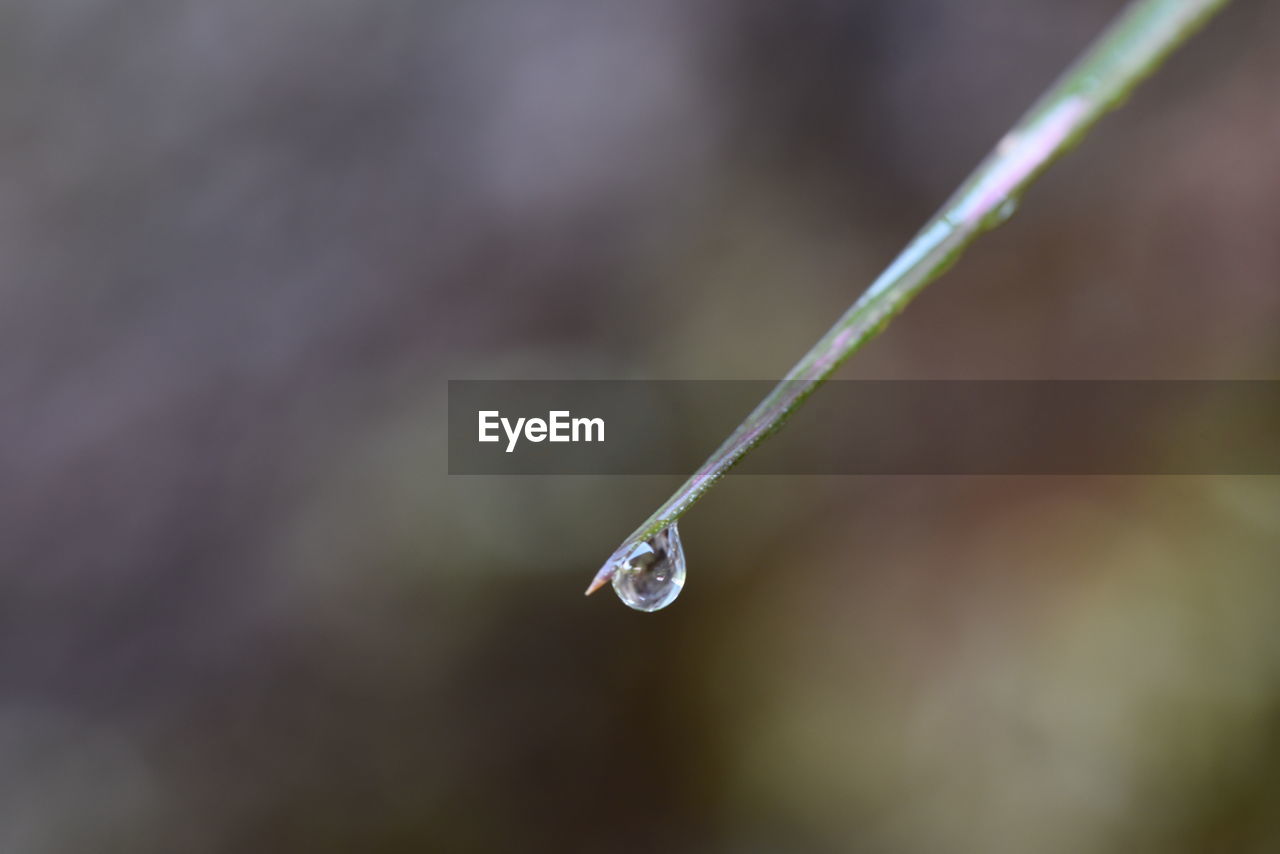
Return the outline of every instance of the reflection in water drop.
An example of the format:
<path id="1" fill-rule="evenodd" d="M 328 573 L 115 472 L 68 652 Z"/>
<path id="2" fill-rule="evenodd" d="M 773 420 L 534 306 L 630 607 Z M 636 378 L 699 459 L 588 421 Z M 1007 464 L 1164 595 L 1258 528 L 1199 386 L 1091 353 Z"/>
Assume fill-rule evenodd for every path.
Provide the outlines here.
<path id="1" fill-rule="evenodd" d="M 633 609 L 650 612 L 665 608 L 677 598 L 685 582 L 686 572 L 685 556 L 676 525 L 672 524 L 645 542 L 638 544 L 618 564 L 612 579 L 614 590 L 622 601 Z"/>

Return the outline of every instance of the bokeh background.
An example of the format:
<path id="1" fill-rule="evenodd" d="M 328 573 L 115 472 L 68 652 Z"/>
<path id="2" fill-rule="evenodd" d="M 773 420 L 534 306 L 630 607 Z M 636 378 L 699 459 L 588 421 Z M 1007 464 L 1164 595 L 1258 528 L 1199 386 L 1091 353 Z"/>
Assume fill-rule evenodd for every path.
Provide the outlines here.
<path id="1" fill-rule="evenodd" d="M 646 616 L 580 593 L 602 558 L 677 485 L 669 478 L 447 476 L 444 385 L 448 378 L 778 378 L 851 301 L 1033 99 L 1122 6 L 1115 0 L 268 0 L 20 0 L 0 6 L 0 852 L 281 852 L 1262 852 L 1280 851 L 1280 483 L 1268 478 L 729 478 L 684 519 L 690 582 L 670 610 Z M 1274 378 L 1280 370 L 1280 6 L 1240 0 L 1028 194 L 1017 217 L 987 238 L 840 373 L 847 378 Z"/>

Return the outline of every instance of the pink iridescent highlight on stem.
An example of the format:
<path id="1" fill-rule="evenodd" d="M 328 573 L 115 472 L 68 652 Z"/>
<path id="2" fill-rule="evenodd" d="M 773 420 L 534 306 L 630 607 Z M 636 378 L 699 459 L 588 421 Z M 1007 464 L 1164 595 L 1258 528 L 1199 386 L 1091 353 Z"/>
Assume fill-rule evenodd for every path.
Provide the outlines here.
<path id="1" fill-rule="evenodd" d="M 994 213 L 1008 200 L 1062 147 L 1094 106 L 1083 97 L 1075 96 L 1058 103 L 1030 127 L 1006 136 L 998 146 L 999 166 L 987 175 L 948 215 L 956 224 L 975 227 Z"/>

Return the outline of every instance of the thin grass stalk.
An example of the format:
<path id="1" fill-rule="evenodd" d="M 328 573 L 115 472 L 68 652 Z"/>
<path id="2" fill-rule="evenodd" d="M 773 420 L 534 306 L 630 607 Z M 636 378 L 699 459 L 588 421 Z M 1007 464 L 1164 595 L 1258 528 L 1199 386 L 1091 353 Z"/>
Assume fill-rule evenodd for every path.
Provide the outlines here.
<path id="1" fill-rule="evenodd" d="M 675 522 L 742 458 L 773 432 L 851 355 L 878 334 L 925 287 L 940 277 L 978 236 L 1005 221 L 1012 214 L 1023 192 L 1059 157 L 1079 142 L 1102 116 L 1122 103 L 1141 81 L 1156 70 L 1170 54 L 1227 4 L 1228 0 L 1139 0 L 1130 4 L 1067 71 L 1012 128 L 952 196 L 879 277 L 798 362 L 693 475 L 624 541 L 590 582 L 588 595 L 610 581 L 616 562 L 638 544 Z"/>

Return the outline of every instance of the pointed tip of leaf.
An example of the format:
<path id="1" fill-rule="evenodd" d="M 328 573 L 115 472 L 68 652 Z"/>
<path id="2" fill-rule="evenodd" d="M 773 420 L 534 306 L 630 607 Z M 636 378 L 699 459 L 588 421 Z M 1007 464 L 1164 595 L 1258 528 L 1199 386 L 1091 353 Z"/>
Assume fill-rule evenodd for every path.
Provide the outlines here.
<path id="1" fill-rule="evenodd" d="M 605 569 L 601 570 L 592 581 L 586 590 L 584 595 L 589 596 L 605 585 L 609 580 L 610 574 Z"/>

